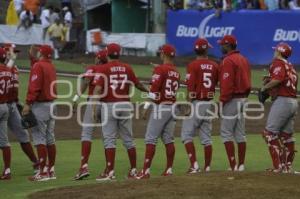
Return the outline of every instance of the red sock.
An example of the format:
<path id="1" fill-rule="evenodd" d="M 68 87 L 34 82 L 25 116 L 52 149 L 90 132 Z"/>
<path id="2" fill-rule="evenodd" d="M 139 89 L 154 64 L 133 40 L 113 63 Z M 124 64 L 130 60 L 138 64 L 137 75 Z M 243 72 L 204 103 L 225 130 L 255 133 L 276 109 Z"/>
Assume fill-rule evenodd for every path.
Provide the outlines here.
<path id="1" fill-rule="evenodd" d="M 45 165 L 46 167 L 47 155 L 47 149 L 46 145 L 41 145 L 43 144 L 39 145 L 36 146 L 38 155 L 40 170 L 41 173 L 45 172 L 44 171 Z"/>
<path id="2" fill-rule="evenodd" d="M 155 152 L 155 150 L 156 146 L 152 144 L 146 144 L 146 146 L 145 157 L 143 170 L 145 171 L 151 167 L 152 160 L 154 156 Z"/>
<path id="3" fill-rule="evenodd" d="M 204 154 L 205 162 L 204 169 L 210 166 L 211 164 L 212 157 L 212 153 L 213 149 L 212 150 L 212 145 L 208 145 L 204 147 Z"/>
<path id="4" fill-rule="evenodd" d="M 285 146 L 288 150 L 287 160 L 287 164 L 288 163 L 292 164 L 294 160 L 295 152 L 295 143 L 293 142 L 288 142 L 290 143 L 286 143 Z"/>
<path id="5" fill-rule="evenodd" d="M 227 142 L 224 143 L 227 155 L 230 165 L 230 166 L 233 171 L 236 165 L 235 154 L 235 150 L 234 143 L 231 141 Z"/>
<path id="6" fill-rule="evenodd" d="M 88 164 L 89 157 L 91 152 L 91 147 L 92 143 L 89 141 L 82 141 L 81 144 L 81 168 L 86 164 Z"/>
<path id="7" fill-rule="evenodd" d="M 56 145 L 54 144 L 50 145 L 47 145 L 48 159 L 48 166 L 50 170 L 55 164 L 56 156 Z"/>
<path id="8" fill-rule="evenodd" d="M 191 167 L 194 167 L 194 163 L 197 161 L 196 157 L 196 153 L 194 144 L 193 142 L 189 142 L 185 144 L 185 148 L 188 155 L 188 157 L 190 161 Z"/>
<path id="9" fill-rule="evenodd" d="M 166 168 L 169 169 L 167 168 L 172 168 L 173 166 L 174 159 L 175 155 L 175 148 L 174 143 L 170 143 L 165 145 L 166 150 L 167 162 Z"/>
<path id="10" fill-rule="evenodd" d="M 111 171 L 114 170 L 115 154 L 116 149 L 114 148 L 107 148 L 109 149 L 105 149 L 106 163 L 106 168 L 109 173 Z"/>
<path id="11" fill-rule="evenodd" d="M 9 168 L 10 168 L 11 160 L 11 149 L 8 145 L 8 147 L 3 147 L 2 150 L 3 155 L 4 169 L 5 170 Z"/>
<path id="12" fill-rule="evenodd" d="M 244 164 L 245 160 L 246 150 L 246 142 L 240 142 L 242 143 L 238 143 L 238 154 L 239 162 L 239 166 Z"/>
<path id="13" fill-rule="evenodd" d="M 136 148 L 134 147 L 135 148 L 128 149 L 127 153 L 128 151 L 129 162 L 130 160 L 131 169 L 136 168 L 136 158 L 137 154 L 136 153 Z"/>
<path id="14" fill-rule="evenodd" d="M 22 149 L 24 153 L 25 153 L 32 163 L 37 163 L 38 161 L 33 149 L 33 148 L 30 142 L 26 143 L 20 143 Z"/>

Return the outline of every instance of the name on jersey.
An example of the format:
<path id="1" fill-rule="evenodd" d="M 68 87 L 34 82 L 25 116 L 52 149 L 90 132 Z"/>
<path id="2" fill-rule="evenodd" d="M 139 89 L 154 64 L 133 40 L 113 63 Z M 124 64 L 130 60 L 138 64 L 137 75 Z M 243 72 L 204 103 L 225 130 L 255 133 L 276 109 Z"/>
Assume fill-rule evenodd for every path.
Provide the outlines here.
<path id="1" fill-rule="evenodd" d="M 213 65 L 209 64 L 201 64 L 201 66 L 200 66 L 202 70 L 206 70 L 204 69 L 208 70 L 212 70 L 213 69 Z"/>
<path id="2" fill-rule="evenodd" d="M 12 73 L 11 75 L 11 72 L 3 71 L 1 72 L 0 73 L 0 77 L 11 77 Z"/>
<path id="3" fill-rule="evenodd" d="M 179 73 L 175 71 L 168 71 L 168 76 L 171 77 L 179 78 Z"/>
<path id="4" fill-rule="evenodd" d="M 118 66 L 114 67 L 111 67 L 110 71 L 111 69 L 111 72 L 126 72 L 126 67 Z"/>

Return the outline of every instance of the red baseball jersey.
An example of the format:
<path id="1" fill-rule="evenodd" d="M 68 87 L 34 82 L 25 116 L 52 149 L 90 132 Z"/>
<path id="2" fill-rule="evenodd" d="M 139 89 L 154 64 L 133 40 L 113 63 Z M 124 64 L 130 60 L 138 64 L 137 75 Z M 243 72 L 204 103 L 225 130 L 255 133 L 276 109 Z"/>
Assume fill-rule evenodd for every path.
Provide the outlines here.
<path id="1" fill-rule="evenodd" d="M 95 73 L 96 69 L 97 66 L 93 65 L 92 66 L 88 66 L 86 69 L 86 71 L 83 76 L 83 78 L 86 78 L 90 80 L 90 82 L 88 88 L 88 95 L 91 96 L 92 96 L 94 91 L 95 85 L 93 83 L 95 77 Z"/>
<path id="2" fill-rule="evenodd" d="M 150 92 L 155 94 L 157 98 L 153 101 L 158 104 L 162 103 L 171 104 L 176 102 L 176 95 L 180 85 L 180 73 L 177 71 L 175 66 L 171 64 L 164 64 L 155 67 L 153 72 L 150 90 Z"/>
<path id="3" fill-rule="evenodd" d="M 201 58 L 203 59 L 198 59 L 190 63 L 187 68 L 186 82 L 188 90 L 192 99 L 201 100 L 210 100 L 214 98 L 215 92 L 215 87 L 217 86 L 219 77 L 219 71 L 218 65 L 217 63 L 206 58 Z"/>
<path id="4" fill-rule="evenodd" d="M 238 52 L 240 51 L 234 51 L 227 54 L 222 61 L 220 68 L 220 75 L 219 79 L 220 83 L 220 101 L 224 103 L 228 102 L 234 98 L 243 98 L 247 97 L 250 93 L 251 89 L 251 72 L 250 65 L 247 59 Z"/>
<path id="5" fill-rule="evenodd" d="M 8 102 L 18 102 L 18 98 L 19 84 L 19 72 L 17 67 L 15 66 L 13 66 L 10 70 L 12 74 L 11 83 L 9 84 L 11 84 L 8 96 Z"/>
<path id="6" fill-rule="evenodd" d="M 12 75 L 10 69 L 4 65 L 1 65 L 0 63 L 0 104 L 7 103 L 8 99 L 8 97 L 9 91 L 11 86 L 10 85 Z"/>
<path id="7" fill-rule="evenodd" d="M 278 96 L 291 97 L 296 98 L 297 96 L 298 75 L 292 64 L 286 61 L 287 60 L 274 59 L 270 67 L 269 71 L 271 79 L 277 80 L 281 81 L 280 85 L 277 87 L 275 89 Z"/>
<path id="8" fill-rule="evenodd" d="M 139 84 L 139 81 L 131 67 L 129 65 L 116 60 L 103 65 L 95 70 L 96 73 L 100 73 L 104 75 L 99 76 L 95 76 L 93 84 L 101 86 L 103 89 L 103 97 L 100 101 L 107 102 L 115 102 L 130 101 L 130 86 Z"/>
<path id="9" fill-rule="evenodd" d="M 56 85 L 56 71 L 55 67 L 51 62 L 50 60 L 43 59 L 34 64 L 34 65 L 31 70 L 26 101 L 27 104 L 31 104 L 34 102 L 43 102 L 52 101 L 56 99 L 57 92 Z"/>

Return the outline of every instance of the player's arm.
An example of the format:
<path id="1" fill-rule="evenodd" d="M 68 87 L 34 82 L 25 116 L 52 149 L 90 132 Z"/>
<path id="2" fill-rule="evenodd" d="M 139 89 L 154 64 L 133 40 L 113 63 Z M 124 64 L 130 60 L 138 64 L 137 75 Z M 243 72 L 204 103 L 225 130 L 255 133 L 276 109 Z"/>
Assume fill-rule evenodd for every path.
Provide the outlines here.
<path id="1" fill-rule="evenodd" d="M 187 68 L 186 81 L 187 89 L 186 100 L 189 102 L 191 102 L 195 96 L 196 94 L 195 88 L 196 86 L 195 87 L 196 77 L 197 75 L 194 73 L 197 72 L 193 70 L 192 65 L 189 65 Z"/>
<path id="2" fill-rule="evenodd" d="M 130 67 L 129 72 L 129 77 L 130 81 L 134 83 L 135 87 L 139 90 L 143 92 L 149 92 L 149 91 L 139 80 L 136 76 L 132 69 Z"/>
<path id="3" fill-rule="evenodd" d="M 74 95 L 72 102 L 73 100 L 73 104 L 76 104 L 78 100 L 83 93 L 85 93 L 85 92 L 89 86 L 91 82 L 93 77 L 94 77 L 94 73 L 93 69 L 88 69 L 84 75 L 80 78 L 80 87 L 79 92 L 78 90 L 75 96 Z"/>
<path id="4" fill-rule="evenodd" d="M 234 89 L 234 78 L 235 76 L 234 67 L 232 64 L 230 60 L 226 59 L 223 62 L 222 66 L 221 66 L 219 79 L 220 81 L 220 91 L 221 89 L 220 96 L 220 100 L 223 104 L 231 100 L 233 95 Z"/>
<path id="5" fill-rule="evenodd" d="M 40 66 L 36 64 L 32 69 L 31 72 L 30 77 L 27 94 L 26 101 L 26 103 L 23 109 L 22 114 L 24 115 L 28 114 L 31 108 L 31 105 L 35 102 L 41 91 L 43 83 L 43 75 L 42 70 Z"/>
<path id="6" fill-rule="evenodd" d="M 95 123 L 97 120 L 97 104 L 96 104 L 100 99 L 100 97 L 104 90 L 105 83 L 105 79 L 101 76 L 95 76 L 94 80 L 93 81 L 93 85 L 95 85 L 94 91 L 93 92 L 93 96 L 91 97 L 92 107 L 92 113 Z"/>
<path id="7" fill-rule="evenodd" d="M 264 85 L 261 89 L 262 93 L 263 92 L 267 91 L 277 86 L 283 82 L 285 78 L 286 74 L 285 73 L 285 68 L 282 66 L 274 66 L 276 67 L 272 67 L 270 72 L 271 78 L 270 76 L 270 81 Z"/>

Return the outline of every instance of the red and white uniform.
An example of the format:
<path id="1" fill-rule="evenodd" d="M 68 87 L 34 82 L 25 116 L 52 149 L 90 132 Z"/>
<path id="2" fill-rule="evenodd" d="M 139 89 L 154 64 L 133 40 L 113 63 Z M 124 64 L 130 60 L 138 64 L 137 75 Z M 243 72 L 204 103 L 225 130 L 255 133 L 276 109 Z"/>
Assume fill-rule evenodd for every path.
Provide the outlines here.
<path id="1" fill-rule="evenodd" d="M 13 66 L 10 70 L 12 74 L 12 78 L 11 79 L 9 92 L 8 97 L 8 101 L 9 103 L 13 102 L 17 102 L 19 101 L 18 97 L 19 89 L 19 72 L 17 67 L 15 66 Z"/>
<path id="2" fill-rule="evenodd" d="M 1 65 L 0 63 L 0 104 L 2 104 L 7 103 L 9 99 L 8 96 L 10 89 L 11 80 L 12 76 L 10 69 L 4 65 Z"/>
<path id="3" fill-rule="evenodd" d="M 172 104 L 176 102 L 176 95 L 178 88 L 179 90 L 180 82 L 180 74 L 176 69 L 176 67 L 172 64 L 164 64 L 155 67 L 152 77 L 150 92 L 151 93 L 155 94 L 155 98 L 154 102 L 158 104 L 162 103 L 167 104 Z"/>
<path id="4" fill-rule="evenodd" d="M 115 102 L 130 101 L 129 94 L 131 85 L 136 85 L 140 82 L 139 81 L 136 76 L 131 67 L 127 64 L 123 63 L 119 61 L 112 61 L 100 67 L 95 70 L 96 73 L 101 73 L 104 75 L 102 76 L 96 76 L 93 83 L 94 85 L 98 85 L 102 87 L 104 91 L 105 95 L 101 100 L 103 102 Z"/>
<path id="5" fill-rule="evenodd" d="M 56 71 L 54 66 L 51 62 L 50 60 L 44 59 L 39 61 L 34 64 L 31 70 L 27 96 L 26 101 L 27 104 L 31 104 L 34 102 L 49 102 L 55 100 L 56 98 L 57 91 L 55 82 L 56 80 Z"/>
<path id="6" fill-rule="evenodd" d="M 214 98 L 215 90 L 216 85 L 217 87 L 219 76 L 219 71 L 218 64 L 215 62 L 205 58 L 201 59 L 198 59 L 192 62 L 188 65 L 186 81 L 187 87 L 188 92 L 192 95 L 192 99 L 200 100 L 200 101 L 204 100 L 205 101 L 210 100 Z"/>
<path id="7" fill-rule="evenodd" d="M 281 81 L 280 85 L 276 88 L 275 87 L 276 90 L 277 96 L 288 97 L 296 98 L 297 96 L 298 75 L 292 64 L 290 63 L 285 60 L 278 59 L 274 59 L 270 67 L 269 71 L 271 79 Z"/>
<path id="8" fill-rule="evenodd" d="M 91 96 L 92 96 L 94 91 L 95 85 L 93 83 L 95 77 L 96 67 L 98 66 L 93 65 L 91 66 L 89 66 L 86 68 L 86 72 L 84 73 L 83 78 L 86 78 L 90 80 L 90 82 L 88 88 L 88 95 Z"/>
<path id="9" fill-rule="evenodd" d="M 232 52 L 227 54 L 224 58 L 221 65 L 220 70 L 220 87 L 221 91 L 220 96 L 220 101 L 224 103 L 229 102 L 231 99 L 236 98 L 246 98 L 250 94 L 251 88 L 251 71 L 250 66 L 248 60 L 239 53 L 239 51 L 234 51 Z"/>

